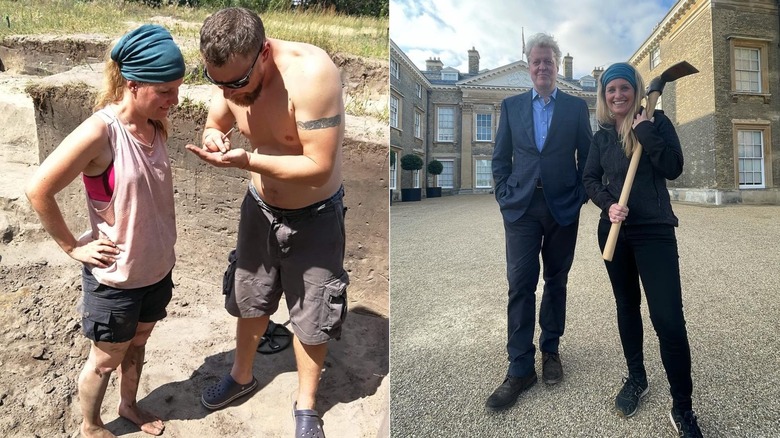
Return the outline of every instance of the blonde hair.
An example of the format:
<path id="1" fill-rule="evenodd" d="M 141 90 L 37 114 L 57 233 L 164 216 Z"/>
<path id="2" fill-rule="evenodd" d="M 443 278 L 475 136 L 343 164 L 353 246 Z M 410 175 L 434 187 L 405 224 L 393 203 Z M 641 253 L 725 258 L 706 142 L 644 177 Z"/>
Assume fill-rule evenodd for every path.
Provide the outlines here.
<path id="1" fill-rule="evenodd" d="M 127 80 L 122 76 L 118 63 L 111 59 L 111 48 L 106 52 L 105 68 L 104 66 L 103 84 L 96 96 L 93 111 L 97 111 L 105 107 L 110 104 L 118 103 L 123 99 L 125 91 L 127 88 Z M 162 120 L 151 120 L 156 128 L 161 131 L 164 140 L 168 140 L 169 122 L 166 118 Z M 138 83 L 143 86 L 150 85 L 144 83 Z"/>
<path id="2" fill-rule="evenodd" d="M 645 88 L 642 78 L 634 68 L 635 81 L 636 85 L 634 92 L 634 104 L 624 119 L 620 126 L 615 126 L 618 136 L 619 141 L 623 144 L 623 149 L 627 157 L 631 156 L 637 144 L 639 143 L 633 131 L 633 124 L 635 116 L 640 111 L 643 94 Z M 598 80 L 596 115 L 599 126 L 615 125 L 616 121 L 613 114 L 609 110 L 606 102 L 605 89 L 605 84 Z"/>

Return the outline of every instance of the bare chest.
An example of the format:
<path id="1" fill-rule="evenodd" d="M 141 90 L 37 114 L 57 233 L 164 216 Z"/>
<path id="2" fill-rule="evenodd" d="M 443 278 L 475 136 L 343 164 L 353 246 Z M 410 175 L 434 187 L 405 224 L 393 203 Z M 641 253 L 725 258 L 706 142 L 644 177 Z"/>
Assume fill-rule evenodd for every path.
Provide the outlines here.
<path id="1" fill-rule="evenodd" d="M 237 124 L 241 132 L 250 142 L 253 148 L 261 152 L 271 154 L 293 154 L 302 152 L 296 124 L 294 107 L 285 90 L 263 90 L 262 94 L 251 106 L 234 108 Z"/>

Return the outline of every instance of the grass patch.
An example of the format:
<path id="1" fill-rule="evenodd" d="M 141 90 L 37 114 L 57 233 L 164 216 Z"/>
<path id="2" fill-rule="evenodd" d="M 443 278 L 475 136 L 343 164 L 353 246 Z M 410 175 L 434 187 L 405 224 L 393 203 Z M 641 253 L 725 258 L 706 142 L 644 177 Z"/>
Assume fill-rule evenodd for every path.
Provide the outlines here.
<path id="1" fill-rule="evenodd" d="M 127 2 L 119 0 L 0 0 L 0 39 L 9 35 L 51 34 L 60 35 L 80 33 L 104 34 L 117 37 L 143 23 L 156 23 L 164 25 L 179 40 L 191 40 L 197 45 L 198 34 L 202 21 L 216 9 L 206 7 L 196 8 L 173 6 L 153 8 L 135 2 Z M 261 13 L 269 37 L 310 43 L 321 47 L 330 53 L 342 52 L 370 58 L 385 59 L 389 58 L 388 45 L 388 30 L 389 22 L 387 18 L 346 16 L 328 12 L 287 11 Z M 184 51 L 189 63 L 193 53 L 197 56 L 197 48 L 193 51 L 185 46 Z"/>
<path id="2" fill-rule="evenodd" d="M 155 23 L 164 25 L 174 35 L 182 50 L 188 70 L 185 80 L 186 84 L 206 84 L 202 74 L 202 64 L 198 47 L 199 31 L 202 23 L 215 9 L 206 7 L 198 8 L 171 6 L 152 8 L 139 3 L 114 0 L 0 0 L 0 41 L 8 35 L 29 35 L 50 34 L 54 35 L 91 34 L 105 35 L 116 38 L 143 23 Z M 388 30 L 388 18 L 346 16 L 330 12 L 286 11 L 282 12 L 268 12 L 262 15 L 268 37 L 311 43 L 322 48 L 331 54 L 342 53 L 387 61 L 389 57 Z M 390 121 L 386 101 L 378 102 L 376 97 L 363 91 L 347 97 L 345 104 L 347 113 L 360 116 L 371 116 L 385 122 Z M 183 101 L 180 106 L 190 109 L 190 102 Z"/>
<path id="3" fill-rule="evenodd" d="M 347 95 L 345 99 L 345 113 L 357 116 L 367 116 L 375 118 L 384 123 L 389 123 L 389 108 L 385 99 L 377 100 L 376 96 L 372 96 L 365 92 L 358 92 Z"/>

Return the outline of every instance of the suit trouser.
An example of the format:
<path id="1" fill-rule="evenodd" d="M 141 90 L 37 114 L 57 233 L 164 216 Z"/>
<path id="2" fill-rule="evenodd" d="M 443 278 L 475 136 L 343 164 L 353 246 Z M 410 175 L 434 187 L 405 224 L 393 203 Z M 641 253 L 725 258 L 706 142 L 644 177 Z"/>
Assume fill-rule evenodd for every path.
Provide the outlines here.
<path id="1" fill-rule="evenodd" d="M 673 225 L 632 225 L 622 226 L 612 261 L 605 263 L 616 301 L 619 333 L 630 377 L 645 378 L 646 373 L 643 361 L 643 325 L 640 311 L 641 301 L 640 279 L 644 288 L 651 321 L 659 340 L 661 357 L 670 387 L 674 407 L 683 410 L 690 410 L 692 389 L 691 368 L 691 356 L 683 312 L 677 243 Z M 598 230 L 599 245 L 603 250 L 611 224 L 605 220 L 600 220 Z"/>
<path id="2" fill-rule="evenodd" d="M 578 227 L 578 217 L 571 225 L 561 226 L 552 217 L 541 189 L 536 189 L 527 211 L 521 218 L 514 222 L 504 221 L 506 243 L 507 277 L 509 287 L 507 312 L 508 332 L 507 348 L 509 364 L 508 376 L 521 377 L 530 374 L 534 369 L 535 347 L 533 343 L 535 324 L 535 292 L 538 284 L 540 268 L 539 255 L 541 250 L 544 285 L 539 316 L 540 328 L 539 349 L 544 352 L 558 353 L 559 339 L 564 334 L 567 277 L 573 261 Z"/>

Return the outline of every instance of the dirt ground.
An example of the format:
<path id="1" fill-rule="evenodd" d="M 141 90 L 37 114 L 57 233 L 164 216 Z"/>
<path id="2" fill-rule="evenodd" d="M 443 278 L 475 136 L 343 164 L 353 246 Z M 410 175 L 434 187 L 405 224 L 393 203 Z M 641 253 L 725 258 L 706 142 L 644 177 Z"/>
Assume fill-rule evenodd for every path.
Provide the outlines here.
<path id="1" fill-rule="evenodd" d="M 75 382 L 89 350 L 89 343 L 81 333 L 81 322 L 77 307 L 81 294 L 80 265 L 66 256 L 39 226 L 24 196 L 23 186 L 38 164 L 38 144 L 32 103 L 23 88 L 41 72 L 30 68 L 0 73 L 0 256 L 0 341 L 4 347 L 0 354 L 0 437 L 76 437 L 81 419 Z M 181 229 L 177 251 L 180 262 L 174 271 L 175 295 L 168 309 L 168 317 L 158 324 L 147 346 L 144 372 L 139 391 L 139 405 L 166 420 L 165 437 L 292 437 L 293 424 L 291 406 L 298 384 L 292 347 L 274 355 L 257 355 L 254 372 L 260 384 L 252 396 L 215 413 L 207 410 L 199 403 L 201 389 L 215 382 L 229 370 L 234 352 L 234 319 L 224 311 L 221 292 L 222 246 L 210 253 Z M 331 343 L 320 387 L 318 409 L 324 418 L 326 434 L 331 437 L 372 437 L 388 435 L 388 322 L 386 309 L 359 305 L 350 310 L 341 340 Z M 126 437 L 147 436 L 129 422 L 117 416 L 118 386 L 114 375 L 103 403 L 102 419 L 116 435 Z M 351 86 L 367 88 L 378 94 L 386 85 L 386 68 L 367 69 L 364 64 L 344 56 L 342 65 L 354 64 L 370 75 L 358 71 Z M 384 276 L 383 281 L 369 284 L 387 284 L 387 254 L 370 259 L 384 268 L 360 270 L 366 259 L 348 261 L 362 282 L 369 283 L 371 275 Z M 360 122 L 372 129 L 359 128 L 363 138 L 370 132 L 382 132 L 387 127 L 377 120 Z M 231 223 L 222 224 L 226 241 L 234 238 L 237 214 Z M 288 321 L 284 303 L 272 319 L 280 324 Z M 378 143 L 384 141 L 381 133 L 366 141 Z M 384 230 L 372 231 L 387 238 L 386 221 Z M 206 267 L 198 268 L 198 260 L 206 259 Z"/>

